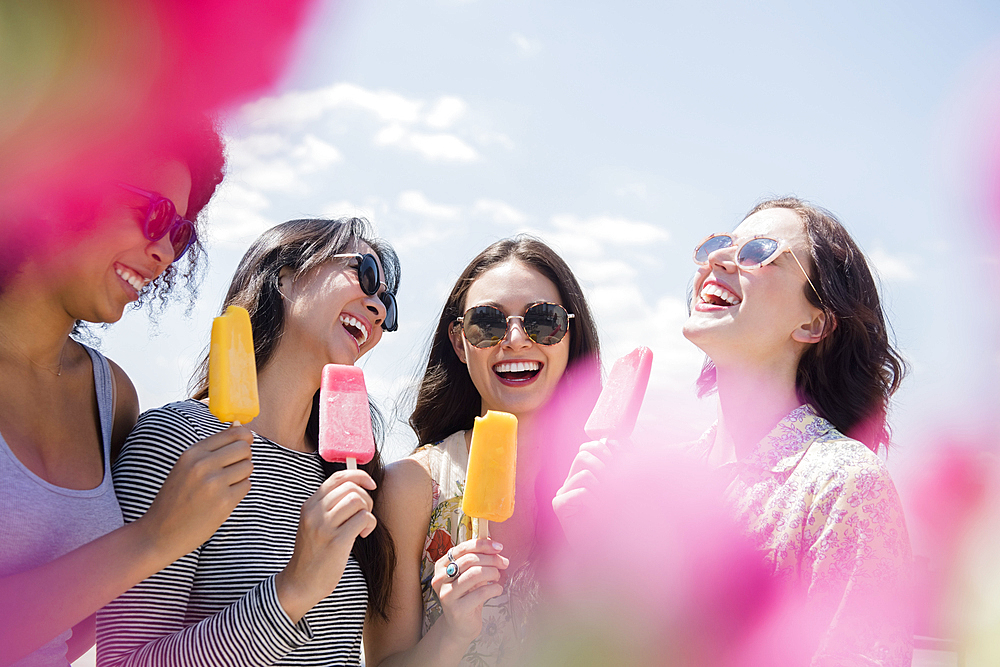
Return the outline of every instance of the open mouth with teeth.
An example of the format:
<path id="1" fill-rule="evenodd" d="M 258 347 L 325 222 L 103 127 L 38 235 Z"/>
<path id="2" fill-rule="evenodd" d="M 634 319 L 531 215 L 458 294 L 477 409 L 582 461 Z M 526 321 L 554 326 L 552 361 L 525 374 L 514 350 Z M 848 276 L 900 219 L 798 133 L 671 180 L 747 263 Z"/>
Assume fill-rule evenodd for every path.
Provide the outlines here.
<path id="1" fill-rule="evenodd" d="M 738 296 L 723 286 L 717 283 L 708 283 L 703 286 L 699 295 L 702 302 L 714 306 L 728 307 L 738 305 L 742 302 Z"/>
<path id="2" fill-rule="evenodd" d="M 339 319 L 344 328 L 354 337 L 360 347 L 366 342 L 369 336 L 369 332 L 365 323 L 350 315 L 346 314 L 342 314 Z"/>
<path id="3" fill-rule="evenodd" d="M 121 266 L 115 266 L 115 270 L 117 275 L 126 282 L 138 293 L 150 282 L 141 276 L 126 268 Z"/>
<path id="4" fill-rule="evenodd" d="M 518 383 L 532 380 L 538 375 L 543 365 L 537 361 L 504 361 L 498 363 L 493 366 L 494 373 L 503 381 L 507 383 Z"/>

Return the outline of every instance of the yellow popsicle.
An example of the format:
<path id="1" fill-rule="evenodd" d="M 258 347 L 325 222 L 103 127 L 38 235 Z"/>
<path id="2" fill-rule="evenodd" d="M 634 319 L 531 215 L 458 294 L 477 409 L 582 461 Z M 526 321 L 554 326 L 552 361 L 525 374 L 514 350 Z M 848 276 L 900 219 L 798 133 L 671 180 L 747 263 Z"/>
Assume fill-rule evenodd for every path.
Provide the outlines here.
<path id="1" fill-rule="evenodd" d="M 246 424 L 259 414 L 259 407 L 254 349 L 250 319 L 247 310 L 237 306 L 229 306 L 224 315 L 215 318 L 212 327 L 209 368 L 209 407 L 211 412 L 223 422 L 237 421 Z"/>
<path id="2" fill-rule="evenodd" d="M 465 514 L 475 518 L 493 521 L 504 521 L 512 516 L 514 507 L 517 425 L 517 419 L 513 414 L 497 411 L 488 411 L 485 417 L 476 417 L 474 426 L 462 507 Z"/>

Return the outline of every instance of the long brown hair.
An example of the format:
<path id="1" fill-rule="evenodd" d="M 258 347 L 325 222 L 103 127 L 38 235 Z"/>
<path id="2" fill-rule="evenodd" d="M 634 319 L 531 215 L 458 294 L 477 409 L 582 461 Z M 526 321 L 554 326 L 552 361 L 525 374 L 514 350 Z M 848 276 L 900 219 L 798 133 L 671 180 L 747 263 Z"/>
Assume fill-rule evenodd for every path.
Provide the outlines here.
<path id="1" fill-rule="evenodd" d="M 270 362 L 283 332 L 284 322 L 284 307 L 278 287 L 280 270 L 286 267 L 292 270 L 294 278 L 302 276 L 330 259 L 333 255 L 348 252 L 360 242 L 368 245 L 379 257 L 388 291 L 395 294 L 399 286 L 400 268 L 396 254 L 385 241 L 375 238 L 367 221 L 360 218 L 302 219 L 285 222 L 266 231 L 254 242 L 239 264 L 222 307 L 222 312 L 230 305 L 240 306 L 249 311 L 254 341 L 256 366 L 259 373 Z M 364 574 L 369 591 L 369 610 L 385 619 L 395 561 L 394 543 L 383 522 L 379 520 L 375 529 L 367 538 L 356 540 L 353 553 Z M 369 463 L 360 466 L 380 487 L 385 474 L 380 452 L 385 432 L 384 419 L 375 405 L 371 403 L 370 408 L 377 446 L 375 455 Z M 208 354 L 207 350 L 192 379 L 193 397 L 200 400 L 208 396 Z M 313 407 L 306 430 L 306 439 L 318 445 L 319 421 L 319 391 L 313 396 Z M 320 461 L 327 476 L 344 469 L 344 465 Z M 379 493 L 377 489 L 368 493 L 374 501 Z"/>
<path id="2" fill-rule="evenodd" d="M 489 269 L 508 261 L 520 261 L 545 276 L 557 287 L 563 306 L 575 316 L 572 322 L 570 338 L 569 365 L 585 359 L 597 359 L 599 355 L 599 339 L 594 320 L 579 283 L 565 261 L 541 240 L 526 234 L 494 242 L 470 262 L 455 284 L 445 303 L 432 339 L 425 371 L 420 383 L 415 407 L 409 420 L 420 444 L 437 442 L 460 430 L 473 428 L 474 418 L 481 415 L 481 398 L 465 366 L 454 351 L 449 335 L 450 328 L 462 314 L 466 296 L 473 282 Z"/>
<path id="3" fill-rule="evenodd" d="M 783 208 L 795 211 L 803 221 L 810 243 L 810 277 L 819 295 L 808 285 L 804 285 L 804 294 L 811 304 L 825 311 L 833 328 L 821 341 L 808 347 L 798 363 L 796 387 L 800 400 L 813 404 L 818 413 L 846 435 L 862 442 L 876 453 L 889 445 L 891 433 L 887 420 L 888 401 L 898 388 L 907 370 L 905 362 L 890 341 L 889 329 L 881 306 L 877 286 L 864 255 L 841 222 L 829 211 L 794 197 L 764 200 L 754 206 L 744 218 L 766 209 Z M 698 380 L 699 395 L 704 396 L 716 388 L 716 368 L 709 358 Z"/>

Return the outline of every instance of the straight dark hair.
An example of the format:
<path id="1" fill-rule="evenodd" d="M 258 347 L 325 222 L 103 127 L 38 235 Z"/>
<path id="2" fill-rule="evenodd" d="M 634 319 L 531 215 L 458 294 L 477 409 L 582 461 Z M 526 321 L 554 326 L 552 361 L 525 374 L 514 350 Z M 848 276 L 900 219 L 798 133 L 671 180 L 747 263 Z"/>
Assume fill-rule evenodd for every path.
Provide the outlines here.
<path id="1" fill-rule="evenodd" d="M 798 363 L 796 387 L 800 400 L 811 403 L 818 413 L 846 435 L 863 443 L 875 453 L 889 446 L 891 431 L 887 421 L 888 403 L 908 370 L 905 362 L 890 341 L 889 330 L 880 302 L 877 285 L 863 253 L 834 213 L 795 197 L 762 200 L 744 218 L 766 209 L 782 208 L 794 211 L 803 221 L 810 243 L 810 278 L 815 286 L 818 296 L 808 284 L 804 286 L 804 294 L 811 304 L 827 313 L 829 331 L 821 341 L 808 347 Z M 708 358 L 698 380 L 699 396 L 704 396 L 716 388 L 716 368 Z"/>
<path id="2" fill-rule="evenodd" d="M 368 222 L 361 218 L 301 219 L 288 221 L 265 231 L 246 252 L 235 273 L 221 311 L 234 304 L 249 311 L 254 341 L 256 366 L 259 373 L 270 362 L 282 335 L 284 323 L 284 306 L 278 287 L 280 270 L 288 266 L 296 279 L 320 266 L 334 255 L 348 252 L 359 243 L 367 244 L 379 256 L 388 292 L 396 294 L 400 278 L 400 266 L 395 252 L 385 241 L 375 238 Z M 383 522 L 379 520 L 375 529 L 367 538 L 356 540 L 352 552 L 362 569 L 369 591 L 369 611 L 385 619 L 395 561 L 394 543 Z M 372 461 L 358 467 L 366 471 L 380 488 L 384 475 L 384 468 L 380 453 L 385 433 L 384 419 L 375 405 L 370 403 L 373 430 L 378 446 Z M 208 355 L 206 351 L 192 379 L 193 398 L 202 399 L 208 397 Z M 319 393 L 317 389 L 306 431 L 306 439 L 318 447 L 319 421 Z M 327 476 L 345 468 L 344 464 L 327 462 L 320 459 Z M 368 493 L 375 501 L 379 488 Z"/>
<path id="3" fill-rule="evenodd" d="M 476 279 L 490 269 L 509 261 L 519 261 L 542 274 L 557 287 L 563 306 L 574 315 L 570 331 L 569 366 L 586 359 L 599 360 L 599 339 L 594 320 L 580 285 L 566 262 L 541 240 L 527 235 L 520 235 L 493 243 L 472 260 L 462 273 L 447 298 L 431 341 L 427 364 L 419 386 L 415 408 L 410 416 L 409 423 L 421 444 L 435 443 L 458 431 L 473 428 L 475 418 L 481 414 L 481 398 L 466 368 L 453 349 L 449 333 L 457 318 L 462 315 L 468 290 Z"/>

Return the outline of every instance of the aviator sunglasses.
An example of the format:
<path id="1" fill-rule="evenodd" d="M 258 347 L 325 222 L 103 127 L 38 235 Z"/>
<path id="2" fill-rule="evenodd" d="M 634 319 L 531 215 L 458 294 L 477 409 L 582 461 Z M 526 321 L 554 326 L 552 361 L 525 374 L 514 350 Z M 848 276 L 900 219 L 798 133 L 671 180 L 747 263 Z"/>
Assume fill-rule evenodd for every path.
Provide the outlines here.
<path id="1" fill-rule="evenodd" d="M 175 204 L 169 199 L 158 194 L 129 185 L 120 182 L 119 186 L 124 189 L 147 198 L 148 202 L 144 221 L 141 226 L 144 237 L 151 242 L 155 242 L 169 235 L 169 240 L 172 247 L 175 261 L 179 260 L 185 253 L 196 238 L 195 225 L 190 221 L 180 217 L 176 212 Z"/>
<path id="2" fill-rule="evenodd" d="M 559 343 L 567 333 L 570 319 L 575 318 L 562 306 L 554 303 L 540 302 L 528 306 L 523 316 L 512 315 L 506 317 L 498 308 L 488 305 L 473 306 L 455 320 L 462 325 L 464 335 L 470 344 L 481 349 L 495 346 L 507 336 L 511 320 L 521 320 L 522 328 L 529 339 L 536 343 L 544 345 L 553 345 Z"/>
<path id="3" fill-rule="evenodd" d="M 764 237 L 750 239 L 741 244 L 736 246 L 736 263 L 739 268 L 750 271 L 763 267 L 772 262 L 784 252 L 790 253 L 797 264 L 819 300 L 822 303 L 819 293 L 802 264 L 785 241 Z M 715 251 L 726 248 L 733 247 L 735 243 L 730 235 L 722 234 L 713 234 L 700 243 L 695 249 L 693 258 L 695 263 L 702 266 L 707 265 L 709 256 Z"/>
<path id="4" fill-rule="evenodd" d="M 383 330 L 390 332 L 397 330 L 397 306 L 395 296 L 389 291 L 385 283 L 380 281 L 378 264 L 373 254 L 348 253 L 332 255 L 332 258 L 352 258 L 358 260 L 356 268 L 359 282 L 363 292 L 369 296 L 377 296 L 386 308 L 386 316 L 381 325 Z M 381 293 L 377 294 L 380 287 L 386 287 L 386 290 Z"/>

